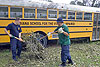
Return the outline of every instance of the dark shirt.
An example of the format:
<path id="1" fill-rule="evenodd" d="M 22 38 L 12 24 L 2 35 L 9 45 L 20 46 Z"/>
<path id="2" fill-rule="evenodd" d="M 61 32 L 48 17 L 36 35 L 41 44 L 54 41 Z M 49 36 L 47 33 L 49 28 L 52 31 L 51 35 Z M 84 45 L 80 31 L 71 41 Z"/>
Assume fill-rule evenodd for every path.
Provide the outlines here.
<path id="1" fill-rule="evenodd" d="M 8 30 L 10 30 L 10 34 L 11 34 L 16 37 L 19 37 L 19 33 L 22 32 L 21 27 L 20 25 L 15 25 L 14 23 L 10 23 L 6 28 Z"/>

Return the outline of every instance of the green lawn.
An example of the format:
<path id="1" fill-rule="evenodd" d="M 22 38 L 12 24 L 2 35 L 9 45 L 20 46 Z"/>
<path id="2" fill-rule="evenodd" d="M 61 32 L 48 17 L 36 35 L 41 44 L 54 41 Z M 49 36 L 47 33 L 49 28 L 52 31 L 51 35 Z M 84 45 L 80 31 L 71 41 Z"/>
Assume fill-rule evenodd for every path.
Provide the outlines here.
<path id="1" fill-rule="evenodd" d="M 25 53 L 24 55 L 25 51 L 22 52 L 21 57 L 23 58 L 19 59 L 18 58 L 18 62 L 13 61 L 11 58 L 11 52 L 8 50 L 4 50 L 0 51 L 0 67 L 58 67 L 58 66 L 61 62 L 60 57 L 60 53 L 61 49 L 60 46 L 53 46 L 49 47 L 45 49 L 46 53 L 45 52 L 45 57 L 47 57 L 47 59 L 41 60 L 35 60 L 34 58 L 30 60 L 26 60 Z M 68 65 L 65 67 L 100 67 L 100 43 L 98 42 L 94 42 L 87 44 L 88 43 L 81 44 L 83 43 L 76 44 L 72 44 L 70 48 L 70 52 L 73 60 L 74 61 L 74 65 Z"/>

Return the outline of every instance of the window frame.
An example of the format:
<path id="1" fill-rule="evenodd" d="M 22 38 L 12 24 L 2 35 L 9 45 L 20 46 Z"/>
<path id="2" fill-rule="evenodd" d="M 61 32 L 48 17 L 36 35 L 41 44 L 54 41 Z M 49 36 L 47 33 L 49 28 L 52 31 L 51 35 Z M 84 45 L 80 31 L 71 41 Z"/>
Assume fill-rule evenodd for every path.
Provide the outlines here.
<path id="1" fill-rule="evenodd" d="M 60 11 L 65 11 L 66 13 L 66 17 L 63 19 L 66 20 L 67 16 L 67 10 L 62 9 L 64 10 L 60 9 L 59 9 L 59 18 L 60 16 Z"/>
<path id="2" fill-rule="evenodd" d="M 76 20 L 83 21 L 83 11 L 76 11 Z M 80 20 L 81 19 L 77 19 L 77 13 L 80 12 L 82 13 L 82 19 Z"/>
<path id="3" fill-rule="evenodd" d="M 92 21 L 93 13 L 94 12 L 86 12 L 85 10 L 84 15 L 84 21 Z M 91 20 L 85 20 L 85 13 L 91 13 L 92 17 L 91 15 Z"/>
<path id="4" fill-rule="evenodd" d="M 45 8 L 37 8 L 37 19 L 47 19 L 47 9 Z M 38 9 L 41 9 L 46 10 L 46 17 L 44 18 L 38 18 Z"/>
<path id="5" fill-rule="evenodd" d="M 8 14 L 6 15 L 10 15 L 9 14 L 8 6 L 0 6 L 1 7 L 7 7 L 7 12 Z M 8 18 L 8 16 L 6 17 L 0 17 L 1 18 Z"/>
<path id="6" fill-rule="evenodd" d="M 68 11 L 68 15 L 67 19 L 70 20 L 75 20 L 75 18 L 73 19 L 69 19 L 69 11 L 71 11 L 75 13 L 77 11 L 69 10 Z M 74 16 L 76 17 L 75 14 Z"/>
<path id="7" fill-rule="evenodd" d="M 57 14 L 57 9 L 48 9 L 48 19 L 57 19 L 58 15 Z M 56 11 L 56 18 L 50 18 L 49 16 L 49 12 L 50 10 L 55 11 Z"/>
<path id="8" fill-rule="evenodd" d="M 23 10 L 22 9 L 24 8 L 20 7 L 16 6 L 18 7 L 12 6 L 10 8 L 10 18 L 17 18 L 15 17 L 11 17 L 11 8 L 21 8 L 21 10 L 22 16 L 20 18 L 24 17 L 23 16 Z"/>
<path id="9" fill-rule="evenodd" d="M 35 15 L 33 18 L 26 18 L 25 15 L 25 8 L 28 9 L 34 9 L 34 15 L 35 13 L 35 8 L 24 7 L 24 19 L 35 19 Z"/>

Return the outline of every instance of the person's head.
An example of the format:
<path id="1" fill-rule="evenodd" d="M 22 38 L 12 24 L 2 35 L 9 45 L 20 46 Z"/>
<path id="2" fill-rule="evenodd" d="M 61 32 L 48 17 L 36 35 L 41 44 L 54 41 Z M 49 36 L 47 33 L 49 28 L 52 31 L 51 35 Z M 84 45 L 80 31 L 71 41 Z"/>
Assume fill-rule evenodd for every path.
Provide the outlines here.
<path id="1" fill-rule="evenodd" d="M 20 22 L 21 20 L 18 16 L 15 20 L 16 25 L 20 25 Z"/>
<path id="2" fill-rule="evenodd" d="M 58 18 L 57 21 L 58 26 L 62 26 L 63 24 L 63 19 L 62 18 Z"/>

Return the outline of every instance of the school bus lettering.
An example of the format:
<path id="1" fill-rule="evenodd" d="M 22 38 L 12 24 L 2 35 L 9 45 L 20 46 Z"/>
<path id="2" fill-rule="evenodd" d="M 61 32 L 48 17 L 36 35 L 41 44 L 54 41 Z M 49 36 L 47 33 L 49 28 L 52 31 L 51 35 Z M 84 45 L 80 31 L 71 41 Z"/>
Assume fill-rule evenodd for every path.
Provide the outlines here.
<path id="1" fill-rule="evenodd" d="M 29 25 L 29 22 L 22 22 L 19 24 L 24 25 Z"/>
<path id="2" fill-rule="evenodd" d="M 75 25 L 75 23 L 66 23 L 66 25 Z"/>
<path id="3" fill-rule="evenodd" d="M 30 25 L 41 25 L 41 22 L 30 22 Z"/>

